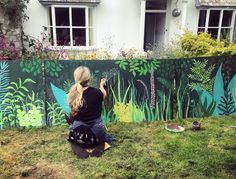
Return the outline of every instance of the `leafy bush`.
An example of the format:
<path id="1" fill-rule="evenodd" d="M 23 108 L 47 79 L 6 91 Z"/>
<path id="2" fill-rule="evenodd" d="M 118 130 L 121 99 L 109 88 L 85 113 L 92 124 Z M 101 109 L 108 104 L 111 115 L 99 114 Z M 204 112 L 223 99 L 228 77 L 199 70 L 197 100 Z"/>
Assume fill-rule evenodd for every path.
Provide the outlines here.
<path id="1" fill-rule="evenodd" d="M 25 35 L 23 37 L 24 42 L 24 46 L 23 59 L 43 59 L 58 60 L 62 59 L 67 60 L 67 59 L 72 60 L 105 60 L 112 59 L 112 54 L 108 51 L 105 49 L 99 49 L 88 51 L 79 51 L 75 50 L 71 51 L 69 50 L 65 50 L 63 46 L 61 47 L 55 47 L 57 48 L 52 47 L 52 40 L 50 36 L 47 31 L 47 28 L 45 27 L 43 32 L 41 32 L 41 38 L 37 39 L 33 37 Z"/>
<path id="2" fill-rule="evenodd" d="M 181 56 L 184 57 L 190 57 L 209 56 L 215 56 L 232 55 L 236 55 L 236 44 L 231 43 L 224 40 L 221 41 L 213 39 L 210 35 L 206 33 L 194 34 L 193 33 L 189 31 L 185 31 L 185 33 L 180 37 L 179 41 L 181 49 Z"/>
<path id="3" fill-rule="evenodd" d="M 37 39 L 27 35 L 23 35 L 24 46 L 23 55 L 23 59 L 41 59 L 46 60 L 51 59 L 49 60 L 62 59 L 67 59 L 68 54 L 67 53 L 64 49 L 63 47 L 56 49 L 52 49 L 51 46 L 51 42 L 52 40 L 48 34 L 46 30 L 47 30 L 45 27 L 43 32 L 41 32 L 41 39 Z"/>
<path id="4" fill-rule="evenodd" d="M 149 52 L 151 58 L 159 59 L 168 58 L 183 58 L 209 56 L 219 56 L 236 55 L 236 44 L 231 43 L 228 39 L 216 40 L 212 38 L 210 34 L 204 32 L 204 33 L 195 34 L 190 31 L 186 30 L 183 35 L 182 35 L 176 40 L 171 42 L 166 46 L 162 46 L 158 44 L 154 45 L 152 48 L 151 52 Z"/>
<path id="5" fill-rule="evenodd" d="M 7 60 L 16 59 L 20 57 L 22 55 L 17 51 L 16 47 L 15 42 L 11 41 L 8 40 L 5 36 L 1 35 L 0 36 L 0 61 L 1 59 L 3 60 Z"/>

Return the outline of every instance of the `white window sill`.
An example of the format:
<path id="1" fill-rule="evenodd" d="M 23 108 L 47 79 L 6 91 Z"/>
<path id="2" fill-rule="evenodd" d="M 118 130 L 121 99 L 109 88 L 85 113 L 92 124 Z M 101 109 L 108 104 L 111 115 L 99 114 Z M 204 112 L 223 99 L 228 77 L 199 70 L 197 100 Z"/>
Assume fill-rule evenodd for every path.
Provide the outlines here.
<path id="1" fill-rule="evenodd" d="M 50 46 L 52 47 L 48 47 L 52 50 L 61 50 L 76 51 L 95 51 L 99 49 L 95 46 L 79 46 L 75 47 L 74 45 L 74 47 L 68 46 Z"/>

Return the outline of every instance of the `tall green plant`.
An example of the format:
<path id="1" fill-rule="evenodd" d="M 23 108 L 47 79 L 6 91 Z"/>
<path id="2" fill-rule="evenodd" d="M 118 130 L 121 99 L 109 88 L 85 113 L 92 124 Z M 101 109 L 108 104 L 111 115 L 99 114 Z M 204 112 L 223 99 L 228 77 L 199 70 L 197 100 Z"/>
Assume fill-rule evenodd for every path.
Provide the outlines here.
<path id="1" fill-rule="evenodd" d="M 116 91 L 110 84 L 110 88 L 113 95 L 114 103 L 115 103 L 119 102 L 124 103 L 128 101 L 127 96 L 131 87 L 130 83 L 128 87 L 126 88 L 128 89 L 124 89 L 124 86 L 121 90 L 121 84 L 120 75 L 118 75 L 117 78 L 117 87 Z M 122 90 L 125 90 L 124 93 L 124 94 L 122 97 L 123 92 L 122 94 Z"/>
<path id="2" fill-rule="evenodd" d="M 48 114 L 47 112 L 47 117 L 51 122 L 52 126 L 53 125 L 65 124 L 66 122 L 65 118 L 65 114 L 62 108 L 58 103 L 48 102 L 47 103 L 47 108 Z"/>
<path id="3" fill-rule="evenodd" d="M 190 94 L 189 96 L 190 91 L 189 86 L 189 81 L 187 77 L 183 74 L 182 75 L 180 79 L 180 82 L 177 88 L 176 89 L 176 99 L 177 107 L 176 118 L 180 118 L 180 119 L 185 117 L 186 119 L 188 116 L 188 115 L 190 107 Z"/>
<path id="4" fill-rule="evenodd" d="M 213 100 L 209 105 L 208 107 L 208 102 L 206 97 L 203 103 L 200 101 L 197 106 L 197 116 L 200 117 L 207 117 L 212 116 L 216 106 L 216 104 Z"/>
<path id="5" fill-rule="evenodd" d="M 35 126 L 33 127 L 38 127 L 43 125 L 44 109 L 44 103 L 41 99 L 40 101 L 39 97 L 37 93 L 36 95 L 34 91 L 31 91 L 31 94 L 28 94 L 21 109 L 18 109 L 17 112 L 17 118 L 19 122 L 19 126 L 24 127 L 30 127 Z"/>
<path id="6" fill-rule="evenodd" d="M 0 62 L 0 111 L 2 112 L 2 116 L 6 111 L 7 113 L 6 108 L 8 105 L 8 103 L 3 103 L 4 98 L 8 91 L 8 89 L 7 89 L 9 85 L 10 81 L 9 68 L 9 66 L 7 62 Z"/>
<path id="7" fill-rule="evenodd" d="M 232 114 L 236 112 L 236 107 L 234 103 L 233 97 L 229 89 L 226 89 L 224 93 L 224 96 L 221 97 L 221 101 L 219 102 L 222 102 L 218 105 L 218 109 L 219 108 L 221 112 L 220 115 L 228 115 Z"/>
<path id="8" fill-rule="evenodd" d="M 103 103 L 102 111 L 101 115 L 103 123 L 106 124 L 110 123 L 111 122 L 116 122 L 117 120 L 117 118 L 115 114 L 114 113 L 113 108 L 112 108 L 109 110 L 108 111 Z"/>
<path id="9" fill-rule="evenodd" d="M 7 88 L 8 91 L 4 97 L 3 104 L 7 104 L 8 105 L 5 109 L 5 111 L 7 111 L 6 115 L 4 115 L 4 120 L 7 121 L 8 125 L 17 127 L 19 122 L 17 118 L 16 119 L 17 114 L 17 110 L 21 109 L 27 96 L 26 94 L 30 92 L 29 91 L 25 86 L 26 85 L 29 83 L 35 83 L 34 81 L 28 78 L 26 79 L 22 82 L 22 80 L 20 77 L 18 80 L 18 83 L 14 82 L 11 82 L 9 86 Z"/>
<path id="10" fill-rule="evenodd" d="M 213 85 L 214 78 L 211 77 L 213 71 L 215 67 L 215 65 L 212 65 L 207 68 L 207 60 L 201 61 L 199 61 L 193 60 L 193 67 L 191 69 L 192 74 L 189 74 L 188 77 L 193 81 L 189 83 L 192 90 L 193 89 L 197 86 L 199 86 L 204 89 L 212 93 Z"/>
<path id="11" fill-rule="evenodd" d="M 233 76 L 226 89 L 227 89 L 227 92 L 225 92 L 225 88 L 223 80 L 222 71 L 222 64 L 221 64 L 217 71 L 214 83 L 213 90 L 212 94 L 198 86 L 196 87 L 195 88 L 195 89 L 197 92 L 199 94 L 201 103 L 203 104 L 204 100 L 207 99 L 207 107 L 208 105 L 209 107 L 213 100 L 216 104 L 216 107 L 213 113 L 213 115 L 232 114 L 234 114 L 234 110 L 235 104 L 233 104 L 233 94 L 236 87 L 236 75 Z"/>

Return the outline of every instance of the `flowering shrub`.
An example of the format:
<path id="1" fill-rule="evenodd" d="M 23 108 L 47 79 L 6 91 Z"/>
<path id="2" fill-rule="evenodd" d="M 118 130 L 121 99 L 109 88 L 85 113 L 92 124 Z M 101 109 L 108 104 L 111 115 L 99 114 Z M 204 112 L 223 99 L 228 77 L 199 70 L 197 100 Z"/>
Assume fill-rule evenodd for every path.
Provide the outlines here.
<path id="1" fill-rule="evenodd" d="M 55 47 L 57 48 L 52 47 L 52 41 L 50 37 L 47 33 L 45 28 L 44 30 L 45 31 L 41 33 L 41 39 L 36 39 L 29 36 L 24 35 L 24 54 L 23 58 L 26 59 L 57 59 L 84 60 L 105 60 L 112 59 L 112 55 L 105 49 L 101 49 L 90 51 L 77 51 L 65 50 L 63 46 L 61 47 Z"/>
<path id="2" fill-rule="evenodd" d="M 46 28 L 45 31 L 41 32 L 41 39 L 36 39 L 26 35 L 25 34 L 23 39 L 24 41 L 24 45 L 23 58 L 26 59 L 53 59 L 51 60 L 60 59 L 68 59 L 68 54 L 63 47 L 55 49 L 52 49 L 51 40 L 49 36 L 47 35 Z"/>
<path id="3" fill-rule="evenodd" d="M 150 50 L 146 52 L 135 48 L 128 49 L 124 49 L 120 50 L 116 59 L 159 59 L 191 57 L 208 56 L 235 55 L 236 55 L 236 44 L 224 40 L 220 41 L 218 40 L 212 39 L 210 35 L 206 33 L 201 33 L 197 35 L 187 31 L 176 41 L 172 41 L 168 46 L 153 45 L 151 52 Z M 24 35 L 23 38 L 24 42 L 23 57 L 18 51 L 17 53 L 16 47 L 14 42 L 8 42 L 4 36 L 0 36 L 0 59 L 15 59 L 19 58 L 28 59 L 59 59 L 82 60 L 105 60 L 114 59 L 112 54 L 108 50 L 103 48 L 94 50 L 86 51 L 81 51 L 67 50 L 63 47 L 52 47 L 52 40 L 48 34 L 45 27 L 45 31 L 41 33 L 41 38 L 37 39 Z"/>
<path id="4" fill-rule="evenodd" d="M 84 60 L 95 60 L 97 55 L 95 51 L 91 52 L 79 52 L 76 56 L 77 58 L 75 59 Z"/>
<path id="5" fill-rule="evenodd" d="M 86 60 L 107 60 L 112 59 L 112 54 L 105 49 L 103 48 L 100 49 L 91 51 L 84 52 L 86 51 L 82 52 L 77 52 L 72 55 L 69 55 L 69 59 Z"/>
<path id="6" fill-rule="evenodd" d="M 7 40 L 5 36 L 1 35 L 3 36 L 0 36 L 0 60 L 5 60 L 18 59 L 21 55 L 18 51 L 17 53 L 16 47 L 14 42 L 12 40 L 11 42 Z"/>
<path id="7" fill-rule="evenodd" d="M 119 53 L 117 58 L 120 59 L 147 59 L 149 56 L 149 52 L 142 51 L 134 48 L 130 48 L 132 49 L 125 49 L 120 51 L 120 53 Z"/>

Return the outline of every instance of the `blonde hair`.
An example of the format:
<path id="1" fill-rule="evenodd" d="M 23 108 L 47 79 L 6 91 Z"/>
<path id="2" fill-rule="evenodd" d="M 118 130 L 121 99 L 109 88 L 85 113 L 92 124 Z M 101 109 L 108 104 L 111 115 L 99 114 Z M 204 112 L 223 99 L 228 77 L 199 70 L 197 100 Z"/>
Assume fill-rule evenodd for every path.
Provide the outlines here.
<path id="1" fill-rule="evenodd" d="M 74 117 L 83 105 L 84 102 L 82 97 L 83 95 L 83 87 L 89 86 L 88 85 L 90 81 L 91 76 L 90 71 L 87 67 L 81 66 L 77 67 L 74 72 L 74 77 L 75 83 L 71 88 L 68 94 L 68 102 L 70 106 L 71 110 L 72 117 L 73 115 Z"/>

